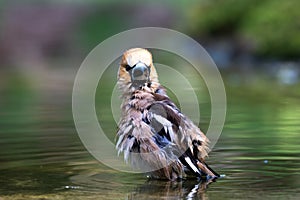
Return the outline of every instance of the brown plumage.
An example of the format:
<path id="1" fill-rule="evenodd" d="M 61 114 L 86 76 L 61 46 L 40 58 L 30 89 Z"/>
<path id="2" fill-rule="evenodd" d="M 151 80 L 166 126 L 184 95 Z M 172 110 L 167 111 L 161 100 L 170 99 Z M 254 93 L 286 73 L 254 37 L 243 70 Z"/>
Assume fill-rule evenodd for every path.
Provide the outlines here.
<path id="1" fill-rule="evenodd" d="M 117 135 L 118 140 L 116 145 L 119 152 L 124 152 L 124 157 L 126 161 L 130 161 L 133 167 L 138 168 L 144 171 L 151 172 L 151 177 L 156 178 L 174 180 L 185 177 L 189 173 L 199 178 L 211 179 L 220 176 L 205 164 L 204 159 L 207 155 L 208 145 L 208 139 L 192 121 L 182 114 L 173 102 L 168 97 L 165 90 L 159 83 L 157 74 L 152 61 L 152 56 L 150 52 L 145 49 L 135 48 L 127 51 L 123 54 L 118 74 L 118 84 L 122 94 L 122 110 L 121 119 L 119 123 Z"/>

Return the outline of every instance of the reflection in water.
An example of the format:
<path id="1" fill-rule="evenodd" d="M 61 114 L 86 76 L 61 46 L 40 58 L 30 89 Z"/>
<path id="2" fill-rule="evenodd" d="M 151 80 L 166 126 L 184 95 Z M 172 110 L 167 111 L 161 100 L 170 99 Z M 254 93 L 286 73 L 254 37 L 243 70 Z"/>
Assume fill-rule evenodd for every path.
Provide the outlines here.
<path id="1" fill-rule="evenodd" d="M 180 181 L 172 181 L 148 179 L 143 175 L 139 174 L 134 174 L 122 173 L 107 169 L 108 170 L 99 169 L 95 170 L 96 165 L 86 165 L 83 167 L 89 167 L 95 169 L 92 171 L 87 169 L 84 173 L 83 170 L 80 175 L 72 176 L 70 185 L 65 186 L 64 189 L 72 190 L 75 192 L 86 193 L 90 196 L 92 195 L 102 199 L 114 199 L 118 198 L 132 200 L 178 199 L 185 199 L 189 200 L 194 199 L 208 199 L 206 192 L 209 186 L 214 180 L 201 181 L 194 178 Z"/>
<path id="2" fill-rule="evenodd" d="M 208 199 L 205 195 L 205 191 L 207 187 L 212 181 L 199 181 L 195 179 L 193 180 L 186 180 L 178 182 L 174 182 L 168 181 L 168 182 L 156 180 L 149 180 L 143 185 L 137 188 L 127 196 L 129 200 L 141 200 L 146 199 L 144 200 L 153 199 L 186 199 L 188 200 L 197 198 L 198 199 Z"/>

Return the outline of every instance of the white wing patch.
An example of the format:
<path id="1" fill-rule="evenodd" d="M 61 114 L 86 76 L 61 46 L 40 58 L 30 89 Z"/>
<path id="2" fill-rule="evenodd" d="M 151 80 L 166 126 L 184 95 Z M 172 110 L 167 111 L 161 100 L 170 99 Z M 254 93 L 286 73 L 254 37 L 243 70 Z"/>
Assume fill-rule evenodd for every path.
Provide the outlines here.
<path id="1" fill-rule="evenodd" d="M 200 173 L 196 166 L 194 165 L 189 157 L 185 157 L 185 160 L 188 164 L 193 170 L 195 173 L 199 173 L 200 175 Z"/>
<path id="2" fill-rule="evenodd" d="M 161 124 L 162 124 L 162 125 L 164 128 L 166 134 L 168 133 L 172 142 L 174 141 L 174 134 L 172 126 L 172 123 L 168 120 L 160 115 L 158 115 L 154 113 L 152 113 L 153 118 L 155 118 L 155 120 Z"/>

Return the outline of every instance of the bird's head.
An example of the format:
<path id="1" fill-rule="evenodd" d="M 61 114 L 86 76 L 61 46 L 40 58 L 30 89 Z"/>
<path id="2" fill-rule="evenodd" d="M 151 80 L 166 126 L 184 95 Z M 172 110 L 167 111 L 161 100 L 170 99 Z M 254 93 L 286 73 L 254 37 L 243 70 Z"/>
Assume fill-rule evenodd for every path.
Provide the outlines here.
<path id="1" fill-rule="evenodd" d="M 152 57 L 151 53 L 148 50 L 140 48 L 135 48 L 127 50 L 122 57 L 118 74 L 118 81 L 120 86 L 135 90 L 140 88 L 146 85 L 156 85 L 158 84 L 158 80 L 156 71 L 153 64 Z"/>

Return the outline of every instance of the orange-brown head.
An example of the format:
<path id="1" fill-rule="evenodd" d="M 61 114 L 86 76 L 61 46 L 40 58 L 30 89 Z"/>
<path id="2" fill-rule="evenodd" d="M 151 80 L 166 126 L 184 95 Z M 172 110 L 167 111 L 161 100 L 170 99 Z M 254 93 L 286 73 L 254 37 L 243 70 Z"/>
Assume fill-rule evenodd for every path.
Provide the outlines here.
<path id="1" fill-rule="evenodd" d="M 125 87 L 129 89 L 129 88 L 133 88 L 133 90 L 134 90 L 138 89 L 146 84 L 152 85 L 157 85 L 158 83 L 158 79 L 157 74 L 155 68 L 153 64 L 152 57 L 151 53 L 148 50 L 140 48 L 133 48 L 128 50 L 124 53 L 122 57 L 118 74 L 118 78 L 119 86 L 123 88 Z"/>

